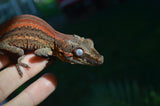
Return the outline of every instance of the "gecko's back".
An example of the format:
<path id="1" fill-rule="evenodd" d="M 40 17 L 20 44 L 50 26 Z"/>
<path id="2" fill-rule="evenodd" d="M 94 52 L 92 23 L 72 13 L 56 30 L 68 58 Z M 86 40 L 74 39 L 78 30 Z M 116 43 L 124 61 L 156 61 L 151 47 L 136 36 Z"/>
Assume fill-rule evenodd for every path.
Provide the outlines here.
<path id="1" fill-rule="evenodd" d="M 21 16 L 17 16 L 9 20 L 2 24 L 1 23 L 0 30 L 0 42 L 6 42 L 4 43 L 8 44 L 12 46 L 15 46 L 28 49 L 35 49 L 52 46 L 54 42 L 54 36 L 55 38 L 54 30 L 50 25 L 43 20 L 35 16 L 31 15 L 19 15 Z"/>

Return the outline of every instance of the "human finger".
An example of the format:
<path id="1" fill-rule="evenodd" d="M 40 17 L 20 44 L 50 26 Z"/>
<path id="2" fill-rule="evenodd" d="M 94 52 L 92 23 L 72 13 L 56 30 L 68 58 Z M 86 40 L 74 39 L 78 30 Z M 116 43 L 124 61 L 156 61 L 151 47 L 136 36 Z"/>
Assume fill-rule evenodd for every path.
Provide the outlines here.
<path id="1" fill-rule="evenodd" d="M 29 65 L 32 68 L 27 69 L 23 67 L 20 67 L 20 68 L 23 73 L 23 77 L 21 78 L 17 71 L 16 67 L 14 66 L 16 65 L 13 65 L 9 67 L 6 68 L 0 72 L 0 83 L 1 81 L 0 86 L 0 102 L 1 102 L 6 98 L 15 90 L 25 82 L 31 78 L 44 69 L 48 61 L 46 61 L 48 60 L 40 57 L 35 56 L 35 54 L 31 53 L 29 55 L 28 53 L 22 61 L 23 62 Z"/>
<path id="2" fill-rule="evenodd" d="M 52 74 L 46 74 L 44 75 L 28 87 L 21 93 L 16 97 L 7 103 L 6 105 L 13 106 L 34 106 L 39 104 L 40 103 L 46 98 L 56 89 L 57 83 L 56 77 Z"/>

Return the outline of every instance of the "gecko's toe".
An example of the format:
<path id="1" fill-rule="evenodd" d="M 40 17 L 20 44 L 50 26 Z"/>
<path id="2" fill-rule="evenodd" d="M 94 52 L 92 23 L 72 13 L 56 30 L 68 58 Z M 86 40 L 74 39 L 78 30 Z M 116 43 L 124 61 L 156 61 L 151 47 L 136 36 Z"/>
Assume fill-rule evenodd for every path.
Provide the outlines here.
<path id="1" fill-rule="evenodd" d="M 26 68 L 30 68 L 30 66 L 24 63 L 20 63 L 19 65 L 25 67 Z"/>
<path id="2" fill-rule="evenodd" d="M 23 78 L 23 73 L 20 69 L 19 64 L 16 64 L 16 68 L 21 78 L 22 76 Z"/>
<path id="3" fill-rule="evenodd" d="M 19 66 L 25 67 L 26 68 L 30 68 L 30 66 L 24 63 L 17 63 L 16 66 L 18 72 L 21 77 L 23 77 L 23 73 L 20 68 Z"/>

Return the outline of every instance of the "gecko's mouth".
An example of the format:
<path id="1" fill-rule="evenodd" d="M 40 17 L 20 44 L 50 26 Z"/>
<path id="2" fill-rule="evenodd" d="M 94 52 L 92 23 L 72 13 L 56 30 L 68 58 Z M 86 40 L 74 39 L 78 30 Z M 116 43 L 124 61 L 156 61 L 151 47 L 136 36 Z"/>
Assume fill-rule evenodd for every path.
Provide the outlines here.
<path id="1" fill-rule="evenodd" d="M 95 60 L 93 60 L 87 59 L 87 62 L 92 65 L 99 65 L 103 64 L 104 60 L 104 57 L 103 56 L 99 56 L 101 57 Z"/>
<path id="2" fill-rule="evenodd" d="M 104 58 L 105 57 L 101 56 L 97 59 L 91 59 L 83 58 L 73 59 L 73 57 L 70 57 L 66 59 L 72 64 L 77 64 L 90 65 L 99 65 L 103 64 L 104 60 Z"/>

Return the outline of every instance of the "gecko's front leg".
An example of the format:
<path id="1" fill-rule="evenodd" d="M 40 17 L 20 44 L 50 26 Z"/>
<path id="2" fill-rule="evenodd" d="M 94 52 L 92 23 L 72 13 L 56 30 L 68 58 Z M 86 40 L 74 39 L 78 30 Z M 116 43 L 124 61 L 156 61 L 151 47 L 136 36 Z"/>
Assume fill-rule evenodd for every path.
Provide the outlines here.
<path id="1" fill-rule="evenodd" d="M 47 57 L 53 56 L 53 53 L 51 49 L 49 48 L 42 48 L 35 50 L 35 52 L 34 52 L 37 56 L 44 57 L 49 58 Z"/>
<path id="2" fill-rule="evenodd" d="M 18 72 L 21 77 L 23 77 L 23 75 L 22 71 L 21 71 L 19 66 L 22 66 L 26 68 L 31 68 L 26 64 L 21 62 L 25 55 L 24 54 L 24 50 L 15 46 L 11 46 L 7 44 L 3 43 L 0 43 L 0 49 L 3 50 L 4 50 L 11 53 L 18 54 L 20 57 L 18 59 L 16 66 Z"/>

